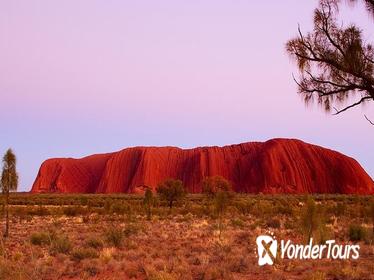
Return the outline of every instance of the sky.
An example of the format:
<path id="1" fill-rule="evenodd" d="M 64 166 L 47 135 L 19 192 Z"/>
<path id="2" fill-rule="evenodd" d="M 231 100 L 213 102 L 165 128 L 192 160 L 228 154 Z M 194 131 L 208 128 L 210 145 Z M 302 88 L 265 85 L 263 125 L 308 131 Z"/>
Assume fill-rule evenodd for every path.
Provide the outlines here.
<path id="1" fill-rule="evenodd" d="M 374 108 L 372 104 L 355 108 L 338 116 L 333 116 L 314 106 L 306 107 L 298 93 L 291 73 L 298 74 L 296 66 L 285 51 L 285 42 L 297 35 L 298 23 L 304 32 L 311 30 L 313 13 L 318 1 L 287 0 L 283 1 L 215 0 L 136 0 L 101 1 L 91 0 L 1 0 L 0 8 L 0 154 L 11 146 L 17 155 L 20 180 L 19 191 L 29 191 L 43 160 L 52 157 L 82 157 L 90 154 L 115 151 L 131 146 L 177 146 L 187 148 L 198 146 L 224 145 L 252 141 L 265 141 L 272 138 L 296 138 L 342 152 L 357 159 L 368 173 L 374 178 L 374 128 L 363 118 L 365 113 L 374 120 Z M 374 42 L 374 23 L 362 6 L 342 8 L 341 15 L 345 25 L 355 21 L 365 31 L 365 41 Z"/>

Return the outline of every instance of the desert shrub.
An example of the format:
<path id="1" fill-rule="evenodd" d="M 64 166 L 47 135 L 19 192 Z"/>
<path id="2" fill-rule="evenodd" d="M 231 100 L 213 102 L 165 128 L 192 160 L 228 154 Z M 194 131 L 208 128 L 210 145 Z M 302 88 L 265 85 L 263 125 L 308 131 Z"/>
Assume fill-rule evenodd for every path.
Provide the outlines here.
<path id="1" fill-rule="evenodd" d="M 293 213 L 293 209 L 292 205 L 282 204 L 284 203 L 278 203 L 276 207 L 275 208 L 276 213 L 284 215 L 292 215 Z"/>
<path id="2" fill-rule="evenodd" d="M 289 219 L 287 219 L 284 223 L 284 228 L 287 229 L 293 229 L 297 226 L 295 222 Z"/>
<path id="3" fill-rule="evenodd" d="M 40 205 L 35 209 L 33 209 L 31 214 L 32 214 L 36 216 L 45 216 L 50 214 L 50 211 L 45 207 L 41 205 Z"/>
<path id="4" fill-rule="evenodd" d="M 85 243 L 86 245 L 87 246 L 92 248 L 99 249 L 103 247 L 104 246 L 103 241 L 99 238 L 93 237 L 91 237 L 87 239 Z"/>
<path id="5" fill-rule="evenodd" d="M 249 263 L 248 257 L 243 256 L 238 254 L 239 255 L 232 255 L 226 260 L 227 264 L 227 269 L 228 267 L 229 271 L 239 273 L 244 273 L 249 270 L 250 265 L 250 261 Z"/>
<path id="6" fill-rule="evenodd" d="M 368 223 L 371 223 L 373 227 L 373 234 L 374 232 L 374 199 L 372 199 L 372 200 L 368 202 L 366 206 L 364 208 L 364 221 Z"/>
<path id="7" fill-rule="evenodd" d="M 70 251 L 71 247 L 71 243 L 68 237 L 64 235 L 63 236 L 59 236 L 57 237 L 52 241 L 50 250 L 52 254 L 54 254 L 59 253 L 66 254 Z"/>
<path id="8" fill-rule="evenodd" d="M 157 188 L 157 192 L 161 199 L 167 202 L 170 209 L 172 208 L 174 202 L 178 202 L 184 198 L 186 194 L 183 184 L 181 180 L 169 179 L 168 179 L 163 182 L 159 184 Z"/>
<path id="9" fill-rule="evenodd" d="M 144 269 L 147 276 L 146 280 L 147 279 L 152 280 L 174 280 L 178 278 L 173 274 L 166 271 L 157 271 L 153 269 Z"/>
<path id="10" fill-rule="evenodd" d="M 249 201 L 236 201 L 233 205 L 238 211 L 240 213 L 244 215 L 250 214 L 252 210 L 254 203 L 255 202 Z"/>
<path id="11" fill-rule="evenodd" d="M 129 213 L 131 207 L 128 203 L 124 202 L 114 202 L 110 207 L 110 213 L 113 214 L 117 214 L 121 215 L 127 213 Z"/>
<path id="12" fill-rule="evenodd" d="M 18 216 L 20 221 L 24 220 L 24 218 L 25 220 L 28 214 L 28 212 L 27 208 L 23 207 L 14 207 L 14 209 L 10 209 L 13 211 L 11 211 L 14 216 Z"/>
<path id="13" fill-rule="evenodd" d="M 366 236 L 366 232 L 364 228 L 360 225 L 355 224 L 351 224 L 349 227 L 349 240 L 352 241 L 359 241 L 364 240 Z"/>
<path id="14" fill-rule="evenodd" d="M 105 233 L 105 238 L 108 244 L 112 245 L 116 247 L 120 247 L 122 244 L 123 239 L 124 235 L 122 229 L 115 227 L 110 227 Z"/>
<path id="15" fill-rule="evenodd" d="M 99 254 L 98 253 L 95 249 L 91 248 L 87 248 L 81 247 L 82 248 L 77 248 L 72 251 L 71 254 L 72 259 L 78 261 L 88 258 L 92 259 L 93 258 L 98 258 Z"/>
<path id="16" fill-rule="evenodd" d="M 344 215 L 346 211 L 346 205 L 344 203 L 338 202 L 335 208 L 335 215 L 338 216 L 344 216 Z"/>
<path id="17" fill-rule="evenodd" d="M 214 194 L 213 202 L 214 208 L 214 210 L 217 216 L 218 220 L 219 234 L 220 239 L 223 228 L 223 217 L 229 206 L 233 197 L 233 195 L 230 189 L 230 188 L 226 190 L 220 190 Z"/>
<path id="18" fill-rule="evenodd" d="M 100 256 L 99 257 L 102 262 L 107 263 L 112 260 L 114 252 L 113 248 L 105 248 L 100 252 Z"/>
<path id="19" fill-rule="evenodd" d="M 85 272 L 87 272 L 89 276 L 93 277 L 93 276 L 97 275 L 100 271 L 99 266 L 99 264 L 94 264 L 90 262 L 85 264 L 84 264 L 83 268 Z"/>
<path id="20" fill-rule="evenodd" d="M 306 277 L 306 280 L 324 280 L 326 279 L 326 275 L 325 273 L 320 271 L 315 271 L 317 272 L 313 272 Z"/>
<path id="21" fill-rule="evenodd" d="M 273 196 L 271 200 L 274 205 L 274 213 L 279 214 L 285 215 L 289 215 L 293 214 L 294 208 L 296 208 L 299 201 L 293 197 L 285 196 L 279 195 L 281 196 Z"/>
<path id="22" fill-rule="evenodd" d="M 50 228 L 46 230 L 48 231 L 36 232 L 32 233 L 30 237 L 30 242 L 34 245 L 51 245 L 52 242 L 56 239 L 57 235 L 56 231 L 52 228 Z"/>
<path id="23" fill-rule="evenodd" d="M 333 234 L 330 229 L 323 224 L 318 229 L 318 230 L 315 235 L 316 240 L 321 244 L 325 243 L 328 240 L 333 236 Z"/>
<path id="24" fill-rule="evenodd" d="M 50 244 L 51 242 L 51 238 L 49 234 L 50 233 L 44 232 L 34 232 L 36 233 L 32 233 L 30 237 L 30 242 L 34 245 L 41 245 Z"/>
<path id="25" fill-rule="evenodd" d="M 325 239 L 327 235 L 326 224 L 326 220 L 325 209 L 320 205 L 315 204 L 314 198 L 308 197 L 306 202 L 301 212 L 300 223 L 301 229 L 305 237 L 307 242 L 312 237 L 319 242 L 321 242 Z"/>
<path id="26" fill-rule="evenodd" d="M 78 199 L 80 200 L 80 205 L 85 206 L 88 204 L 88 198 L 84 196 L 82 196 Z"/>
<path id="27" fill-rule="evenodd" d="M 195 214 L 200 217 L 207 216 L 213 218 L 215 218 L 215 213 L 214 208 L 211 202 L 207 203 L 203 203 L 199 208 L 196 208 Z"/>
<path id="28" fill-rule="evenodd" d="M 92 208 L 100 206 L 100 203 L 96 200 L 92 199 L 88 199 L 87 203 L 87 207 L 91 209 Z"/>
<path id="29" fill-rule="evenodd" d="M 138 224 L 134 223 L 131 223 L 126 225 L 124 231 L 123 230 L 123 235 L 126 237 L 128 237 L 132 235 L 136 235 L 141 229 L 141 228 Z"/>
<path id="30" fill-rule="evenodd" d="M 87 215 L 83 215 L 82 218 L 82 222 L 86 224 L 89 223 L 90 219 L 90 216 L 86 214 Z"/>
<path id="31" fill-rule="evenodd" d="M 202 182 L 202 189 L 203 193 L 209 196 L 214 196 L 217 192 L 221 191 L 225 192 L 232 191 L 232 187 L 228 180 L 227 180 L 221 176 L 213 176 L 211 177 L 205 177 Z"/>
<path id="32" fill-rule="evenodd" d="M 252 209 L 252 213 L 254 216 L 261 217 L 265 218 L 272 217 L 276 214 L 274 206 L 272 202 L 271 201 L 263 200 L 262 198 L 258 198 L 260 199 L 254 205 Z"/>
<path id="33" fill-rule="evenodd" d="M 153 192 L 148 188 L 147 188 L 144 195 L 143 204 L 147 217 L 148 220 L 151 220 L 152 216 L 152 209 L 154 205 L 155 200 L 154 202 Z"/>
<path id="34" fill-rule="evenodd" d="M 242 228 L 244 227 L 244 223 L 243 220 L 236 218 L 235 218 L 231 220 L 231 224 L 235 227 Z"/>
<path id="35" fill-rule="evenodd" d="M 73 217 L 78 215 L 85 214 L 84 208 L 80 206 L 68 206 L 63 208 L 63 213 L 64 215 Z"/>
<path id="36" fill-rule="evenodd" d="M 209 265 L 204 272 L 203 277 L 203 279 L 209 280 L 222 279 L 232 279 L 232 277 L 230 277 L 230 273 L 225 266 Z"/>
<path id="37" fill-rule="evenodd" d="M 272 219 L 267 220 L 266 225 L 268 227 L 276 229 L 280 228 L 281 224 L 279 220 L 280 219 L 274 218 L 270 218 Z"/>

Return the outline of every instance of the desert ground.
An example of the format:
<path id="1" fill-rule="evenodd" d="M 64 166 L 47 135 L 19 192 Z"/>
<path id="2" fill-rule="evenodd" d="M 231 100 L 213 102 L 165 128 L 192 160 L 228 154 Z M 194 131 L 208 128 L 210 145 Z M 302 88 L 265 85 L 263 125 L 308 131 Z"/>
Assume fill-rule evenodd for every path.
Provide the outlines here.
<path id="1" fill-rule="evenodd" d="M 374 196 L 324 195 L 304 196 L 282 195 L 235 195 L 222 216 L 218 216 L 210 199 L 202 195 L 190 195 L 170 209 L 165 203 L 156 199 L 147 215 L 141 195 L 108 195 L 12 194 L 10 200 L 10 236 L 0 242 L 0 279 L 185 279 L 370 279 L 374 279 L 373 212 Z M 290 260 L 277 258 L 273 266 L 257 266 L 256 237 L 269 231 L 273 231 L 277 238 L 303 242 L 306 238 L 305 225 L 309 217 L 314 226 L 313 237 L 318 243 L 331 238 L 342 244 L 355 243 L 360 244 L 360 258 L 356 260 Z M 313 200 L 313 210 L 307 202 Z M 4 229 L 4 218 L 0 225 Z"/>

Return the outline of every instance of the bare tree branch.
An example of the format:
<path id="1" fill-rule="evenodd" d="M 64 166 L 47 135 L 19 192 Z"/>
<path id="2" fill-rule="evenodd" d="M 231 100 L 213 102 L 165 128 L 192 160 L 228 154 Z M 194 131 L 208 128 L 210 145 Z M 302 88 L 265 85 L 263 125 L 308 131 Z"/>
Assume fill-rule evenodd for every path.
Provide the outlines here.
<path id="1" fill-rule="evenodd" d="M 348 110 L 349 109 L 354 107 L 362 103 L 366 100 L 371 99 L 371 97 L 366 97 L 368 96 L 361 98 L 360 100 L 355 103 L 352 104 L 344 108 L 345 109 L 337 110 L 334 106 L 334 108 L 336 111 L 337 112 L 332 115 L 337 115 Z"/>
<path id="2" fill-rule="evenodd" d="M 364 116 L 368 122 L 372 125 L 374 125 L 374 121 L 373 123 L 365 114 Z"/>

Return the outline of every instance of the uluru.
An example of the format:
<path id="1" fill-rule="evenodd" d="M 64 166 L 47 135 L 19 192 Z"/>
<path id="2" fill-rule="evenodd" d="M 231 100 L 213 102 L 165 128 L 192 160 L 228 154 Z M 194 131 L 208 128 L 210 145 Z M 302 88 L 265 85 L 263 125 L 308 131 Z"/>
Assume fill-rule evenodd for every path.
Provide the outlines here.
<path id="1" fill-rule="evenodd" d="M 182 180 L 187 191 L 194 193 L 202 192 L 201 182 L 204 177 L 218 175 L 222 176 L 231 182 L 235 191 L 245 193 L 287 193 L 291 194 L 312 193 L 369 194 L 374 194 L 374 183 L 372 179 L 355 159 L 332 150 L 293 139 L 272 139 L 265 142 L 250 142 L 220 147 L 215 146 L 184 149 L 173 147 L 138 147 L 126 148 L 117 152 L 93 155 L 79 159 L 67 158 L 55 158 L 49 159 L 42 163 L 32 188 L 31 192 L 36 193 L 48 192 L 71 193 L 134 193 L 145 187 L 155 188 L 159 183 L 168 178 L 174 178 Z"/>

